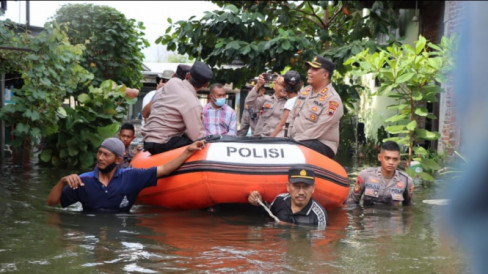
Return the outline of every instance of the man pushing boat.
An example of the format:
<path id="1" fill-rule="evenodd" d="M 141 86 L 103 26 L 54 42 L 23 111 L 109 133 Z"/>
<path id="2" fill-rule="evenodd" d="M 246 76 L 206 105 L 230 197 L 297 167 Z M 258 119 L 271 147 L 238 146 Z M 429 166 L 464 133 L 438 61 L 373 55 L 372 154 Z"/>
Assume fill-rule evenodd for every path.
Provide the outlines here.
<path id="1" fill-rule="evenodd" d="M 63 208 L 80 201 L 85 212 L 110 212 L 114 213 L 123 212 L 129 212 L 139 193 L 144 188 L 157 185 L 157 179 L 170 174 L 181 166 L 185 160 L 191 156 L 195 151 L 202 150 L 205 145 L 205 141 L 197 141 L 191 144 L 179 155 L 174 159 L 164 164 L 146 169 L 136 168 L 123 169 L 118 166 L 122 163 L 125 149 L 124 144 L 117 138 L 109 138 L 103 141 L 97 152 L 97 163 L 93 171 L 84 173 L 80 175 L 76 174 L 72 174 L 61 178 L 58 182 L 51 190 L 47 200 L 47 205 L 56 205 L 60 203 Z"/>
<path id="2" fill-rule="evenodd" d="M 288 193 L 279 194 L 273 201 L 269 207 L 271 213 L 275 215 L 278 220 L 276 221 L 301 225 L 307 225 L 316 226 L 319 228 L 325 228 L 327 223 L 327 217 L 326 210 L 318 203 L 312 197 L 315 187 L 315 176 L 314 171 L 305 167 L 293 167 L 289 169 L 287 188 Z M 250 204 L 257 206 L 261 203 L 262 198 L 260 193 L 257 191 L 253 191 L 248 195 L 248 200 Z"/>

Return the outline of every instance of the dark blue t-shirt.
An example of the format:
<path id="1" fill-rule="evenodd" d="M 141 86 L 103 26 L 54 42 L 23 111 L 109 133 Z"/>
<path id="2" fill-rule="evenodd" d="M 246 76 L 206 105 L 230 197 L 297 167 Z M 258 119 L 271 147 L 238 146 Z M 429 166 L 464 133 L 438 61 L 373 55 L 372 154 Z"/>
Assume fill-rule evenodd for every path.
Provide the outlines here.
<path id="1" fill-rule="evenodd" d="M 94 171 L 81 174 L 80 177 L 85 186 L 72 189 L 68 186 L 64 186 L 60 200 L 62 206 L 65 207 L 80 201 L 83 207 L 83 211 L 88 212 L 129 212 L 139 193 L 143 188 L 157 185 L 157 167 L 145 169 L 131 168 L 126 169 L 118 168 L 117 169 L 107 187 L 100 182 L 98 177 L 99 171 L 96 166 Z"/>

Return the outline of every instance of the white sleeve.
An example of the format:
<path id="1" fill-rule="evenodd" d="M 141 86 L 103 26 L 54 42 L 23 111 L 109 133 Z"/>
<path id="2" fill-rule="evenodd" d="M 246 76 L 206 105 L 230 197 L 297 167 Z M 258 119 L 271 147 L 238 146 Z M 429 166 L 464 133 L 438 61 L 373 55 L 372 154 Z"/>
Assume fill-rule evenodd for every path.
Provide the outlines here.
<path id="1" fill-rule="evenodd" d="M 284 106 L 284 109 L 290 110 L 291 111 L 292 110 L 297 98 L 297 96 L 296 96 L 292 98 L 287 100 Z"/>
<path id="2" fill-rule="evenodd" d="M 143 98 L 142 104 L 142 108 L 144 108 L 152 99 L 155 94 L 156 90 L 153 90 L 146 94 Z"/>

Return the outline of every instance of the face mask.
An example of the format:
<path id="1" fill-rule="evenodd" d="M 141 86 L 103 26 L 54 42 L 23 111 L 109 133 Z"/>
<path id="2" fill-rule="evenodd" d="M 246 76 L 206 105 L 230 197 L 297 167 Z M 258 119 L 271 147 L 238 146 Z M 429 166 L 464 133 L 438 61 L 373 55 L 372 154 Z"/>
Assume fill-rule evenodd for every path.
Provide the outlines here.
<path id="1" fill-rule="evenodd" d="M 215 104 L 220 107 L 224 105 L 226 100 L 225 98 L 217 98 Z"/>
<path id="2" fill-rule="evenodd" d="M 115 161 L 103 169 L 100 169 L 99 167 L 99 171 L 104 174 L 110 173 L 117 165 L 115 162 Z"/>

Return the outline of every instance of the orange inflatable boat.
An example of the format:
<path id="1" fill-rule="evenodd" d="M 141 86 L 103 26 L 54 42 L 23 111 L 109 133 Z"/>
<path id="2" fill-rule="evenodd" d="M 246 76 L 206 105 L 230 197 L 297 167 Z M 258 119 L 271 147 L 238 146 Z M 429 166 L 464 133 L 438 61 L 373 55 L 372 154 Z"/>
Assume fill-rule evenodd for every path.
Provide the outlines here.
<path id="1" fill-rule="evenodd" d="M 280 193 L 286 192 L 286 183 L 288 179 L 288 169 L 292 166 L 298 165 L 307 166 L 314 170 L 316 177 L 313 198 L 320 203 L 327 209 L 341 206 L 347 197 L 349 190 L 349 183 L 346 171 L 340 164 L 315 151 L 296 143 L 289 139 L 279 138 L 214 136 L 208 139 L 206 147 L 202 150 L 195 153 L 177 170 L 169 176 L 159 179 L 156 187 L 147 188 L 141 191 L 138 197 L 138 202 L 145 204 L 155 205 L 173 209 L 200 209 L 226 203 L 247 203 L 247 195 L 254 190 L 258 190 L 265 201 L 270 202 Z M 140 152 L 132 159 L 131 166 L 138 168 L 146 168 L 163 164 L 179 155 L 186 146 L 160 154 L 152 155 L 148 152 Z"/>

